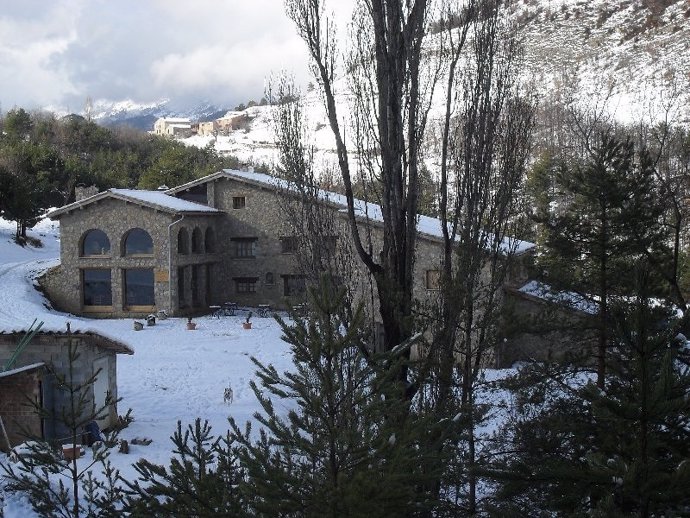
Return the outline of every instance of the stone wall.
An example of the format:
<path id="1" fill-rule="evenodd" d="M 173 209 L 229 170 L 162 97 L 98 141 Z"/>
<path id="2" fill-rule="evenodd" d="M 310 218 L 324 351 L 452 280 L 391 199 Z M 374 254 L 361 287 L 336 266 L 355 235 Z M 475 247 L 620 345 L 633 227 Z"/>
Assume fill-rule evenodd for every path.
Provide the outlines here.
<path id="1" fill-rule="evenodd" d="M 508 288 L 506 292 L 506 302 L 504 306 L 504 315 L 503 338 L 496 350 L 496 367 L 506 368 L 520 361 L 565 362 L 591 362 L 597 335 L 597 324 L 594 316 L 554 303 Z"/>
<path id="2" fill-rule="evenodd" d="M 141 317 L 161 309 L 174 313 L 178 310 L 177 283 L 177 268 L 200 264 L 212 264 L 218 261 L 217 254 L 191 253 L 182 255 L 177 253 L 177 234 L 182 227 L 188 229 L 190 241 L 194 228 L 199 228 L 203 234 L 209 226 L 215 227 L 215 216 L 199 216 L 182 218 L 135 204 L 115 199 L 105 199 L 99 202 L 85 206 L 61 217 L 61 263 L 59 267 L 48 272 L 40 282 L 57 309 L 77 314 L 88 314 L 94 317 L 119 317 L 128 316 Z M 154 270 L 154 305 L 136 310 L 127 309 L 124 293 L 124 270 L 141 268 Z M 111 270 L 112 306 L 85 308 L 83 304 L 82 271 L 95 268 Z M 124 251 L 124 239 L 128 232 L 135 228 L 144 229 L 153 239 L 153 255 L 125 256 Z M 84 257 L 80 255 L 82 239 L 86 232 L 93 229 L 99 229 L 106 233 L 110 242 L 110 252 L 102 255 Z M 186 312 L 200 311 L 208 305 L 205 291 L 196 306 L 191 305 L 185 308 Z M 168 246 L 172 239 L 173 250 Z"/>
<path id="3" fill-rule="evenodd" d="M 72 363 L 73 377 L 74 383 L 83 383 L 95 374 L 94 363 L 106 364 L 103 374 L 107 377 L 108 390 L 116 400 L 117 392 L 116 352 L 98 346 L 93 343 L 94 338 L 82 335 L 72 335 L 71 339 L 68 335 L 52 334 L 44 334 L 38 333 L 22 352 L 13 368 L 17 368 L 41 362 L 52 365 L 56 373 L 62 376 L 68 377 L 70 367 L 69 352 L 70 340 L 78 355 Z M 14 334 L 8 335 L 0 334 L 0 364 L 4 364 L 12 355 L 21 336 Z M 52 391 L 52 403 L 55 409 L 67 404 L 67 397 L 64 392 L 56 389 Z M 117 407 L 114 403 L 108 410 L 104 425 L 113 425 L 117 419 Z M 55 423 L 54 435 L 58 437 L 64 436 L 66 430 L 59 423 Z M 93 400 L 93 386 L 87 396 L 89 400 Z M 50 384 L 55 380 L 45 379 L 45 383 Z"/>
<path id="4" fill-rule="evenodd" d="M 41 419 L 36 407 L 32 405 L 31 401 L 40 402 L 40 384 L 43 368 L 38 367 L 33 369 L 12 374 L 0 376 L 0 413 L 11 447 L 25 441 L 29 437 L 42 437 Z M 9 451 L 5 439 L 0 433 L 0 451 Z"/>

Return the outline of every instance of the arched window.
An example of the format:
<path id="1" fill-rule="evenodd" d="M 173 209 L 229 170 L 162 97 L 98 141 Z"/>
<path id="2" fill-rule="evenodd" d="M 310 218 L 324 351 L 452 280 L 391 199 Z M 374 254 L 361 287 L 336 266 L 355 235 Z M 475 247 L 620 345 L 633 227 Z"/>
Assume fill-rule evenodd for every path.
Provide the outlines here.
<path id="1" fill-rule="evenodd" d="M 192 233 L 192 253 L 202 253 L 202 234 L 201 230 L 197 227 L 195 227 Z"/>
<path id="2" fill-rule="evenodd" d="M 215 235 L 212 227 L 207 227 L 205 235 L 205 249 L 207 253 L 211 253 L 215 252 Z"/>
<path id="3" fill-rule="evenodd" d="M 106 234 L 101 230 L 97 229 L 93 229 L 86 232 L 82 238 L 80 255 L 85 256 L 93 256 L 106 255 L 110 254 L 110 242 Z"/>
<path id="4" fill-rule="evenodd" d="M 135 228 L 126 233 L 124 244 L 124 255 L 153 255 L 153 242 L 151 236 L 145 231 L 139 228 Z"/>
<path id="5" fill-rule="evenodd" d="M 177 238 L 177 250 L 179 254 L 189 254 L 189 239 L 187 230 L 184 227 L 179 230 Z"/>

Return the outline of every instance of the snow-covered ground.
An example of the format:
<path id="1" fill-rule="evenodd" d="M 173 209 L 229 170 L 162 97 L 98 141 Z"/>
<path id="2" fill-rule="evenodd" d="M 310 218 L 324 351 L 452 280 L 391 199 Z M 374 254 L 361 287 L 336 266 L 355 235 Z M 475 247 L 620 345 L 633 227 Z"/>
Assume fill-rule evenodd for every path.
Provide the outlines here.
<path id="1" fill-rule="evenodd" d="M 132 464 L 142 457 L 156 463 L 167 464 L 171 456 L 172 444 L 169 440 L 179 419 L 185 427 L 199 417 L 208 420 L 216 434 L 223 435 L 228 426 L 227 418 L 232 415 L 239 424 L 251 419 L 260 406 L 249 386 L 255 370 L 250 357 L 255 357 L 264 363 L 271 363 L 280 371 L 289 370 L 292 364 L 289 345 L 282 341 L 279 325 L 272 318 L 252 318 L 252 330 L 244 330 L 241 326 L 247 312 L 239 311 L 237 316 L 220 318 L 204 317 L 196 319 L 198 325 L 195 331 L 186 331 L 186 319 L 171 318 L 134 332 L 131 319 L 88 319 L 52 310 L 47 300 L 34 287 L 34 279 L 43 271 L 57 263 L 59 255 L 59 227 L 54 223 L 45 220 L 28 232 L 30 236 L 40 238 L 44 245 L 40 248 L 20 247 L 12 240 L 14 225 L 0 218 L 0 332 L 28 328 L 34 318 L 44 322 L 47 329 L 64 330 L 68 321 L 72 330 L 95 331 L 128 344 L 135 350 L 134 355 L 118 355 L 118 395 L 123 398 L 118 407 L 121 416 L 131 407 L 134 420 L 121 434 L 121 438 L 131 441 L 135 437 L 153 439 L 149 446 L 130 445 L 130 454 L 122 454 L 112 449 L 110 460 L 123 476 L 136 476 Z M 483 392 L 483 400 L 492 404 L 492 416 L 479 431 L 489 436 L 507 416 L 510 398 L 505 391 L 490 389 Z M 4 509 L 0 506 L 0 516 L 7 518 L 29 518 L 35 516 L 25 496 L 5 494 Z M 486 379 L 490 382 L 503 377 L 512 371 L 485 371 Z M 225 387 L 232 387 L 234 399 L 230 404 L 223 401 Z M 90 458 L 89 449 L 80 463 L 84 465 Z M 276 402 L 278 408 L 288 406 L 287 402 Z M 6 458 L 0 453 L 0 462 L 7 462 Z"/>
<path id="2" fill-rule="evenodd" d="M 258 404 L 248 384 L 255 370 L 249 356 L 274 365 L 280 370 L 287 370 L 291 364 L 288 345 L 280 339 L 281 333 L 278 324 L 271 318 L 252 318 L 253 328 L 245 331 L 242 326 L 246 313 L 239 311 L 237 316 L 218 319 L 207 317 L 196 319 L 198 325 L 195 331 L 186 331 L 186 319 L 170 318 L 138 332 L 134 331 L 131 319 L 94 320 L 78 317 L 48 309 L 46 300 L 33 286 L 33 279 L 42 271 L 56 263 L 59 255 L 58 227 L 50 222 L 44 222 L 28 233 L 44 242 L 43 248 L 19 247 L 12 241 L 13 225 L 0 219 L 0 330 L 27 328 L 35 318 L 44 321 L 47 328 L 65 330 L 65 322 L 70 322 L 73 330 L 94 330 L 130 345 L 135 351 L 134 355 L 118 355 L 118 367 L 119 413 L 123 414 L 131 407 L 135 421 L 122 432 L 121 438 L 148 437 L 154 441 L 148 446 L 130 446 L 130 454 L 111 453 L 111 461 L 123 474 L 134 473 L 130 465 L 141 457 L 160 463 L 167 463 L 171 455 L 172 444 L 169 439 L 180 419 L 185 426 L 199 416 L 209 421 L 215 432 L 220 434 L 228 428 L 227 419 L 231 414 L 240 424 L 250 419 Z M 22 518 L 34 516 L 26 500 L 16 496 L 6 495 L 4 518 Z M 224 403 L 224 388 L 232 387 L 234 398 L 232 403 Z M 6 460 L 0 453 L 0 462 Z"/>

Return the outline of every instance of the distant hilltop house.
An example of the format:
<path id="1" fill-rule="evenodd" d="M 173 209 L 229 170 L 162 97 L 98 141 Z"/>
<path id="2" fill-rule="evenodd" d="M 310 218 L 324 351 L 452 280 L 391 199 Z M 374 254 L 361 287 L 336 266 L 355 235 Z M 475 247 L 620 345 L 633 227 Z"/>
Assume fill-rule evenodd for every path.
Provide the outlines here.
<path id="1" fill-rule="evenodd" d="M 247 125 L 249 118 L 247 114 L 235 112 L 229 112 L 224 116 L 214 120 L 202 122 L 193 122 L 187 118 L 159 118 L 154 124 L 153 133 L 157 135 L 186 138 L 194 134 L 204 136 L 221 134 L 226 135 L 231 131 L 243 128 Z"/>
<path id="2" fill-rule="evenodd" d="M 71 369 L 72 381 L 76 386 L 96 375 L 95 382 L 87 386 L 86 398 L 98 409 L 104 407 L 109 393 L 112 402 L 97 423 L 102 430 L 117 424 L 117 354 L 134 354 L 131 348 L 118 340 L 90 331 L 69 331 L 69 329 L 38 332 L 22 351 L 17 351 L 17 346 L 27 329 L 0 329 L 0 417 L 4 423 L 11 446 L 15 446 L 30 436 L 59 441 L 69 434 L 63 424 L 54 416 L 60 416 L 63 408 L 69 405 L 66 392 L 58 387 L 54 373 L 69 379 Z M 70 346 L 78 353 L 78 357 L 70 363 Z M 4 438 L 0 435 L 0 450 L 8 449 Z M 46 367 L 49 363 L 52 367 L 52 371 Z M 38 407 L 44 411 L 39 413 Z"/>
<path id="3" fill-rule="evenodd" d="M 192 121 L 188 118 L 159 118 L 154 124 L 153 134 L 175 137 L 187 137 L 191 135 L 193 131 L 192 126 Z"/>

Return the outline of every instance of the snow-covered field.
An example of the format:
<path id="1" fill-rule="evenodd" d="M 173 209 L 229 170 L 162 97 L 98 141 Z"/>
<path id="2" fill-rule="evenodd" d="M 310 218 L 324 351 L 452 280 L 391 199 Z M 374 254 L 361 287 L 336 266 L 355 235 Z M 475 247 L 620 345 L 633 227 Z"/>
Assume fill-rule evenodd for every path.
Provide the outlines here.
<path id="1" fill-rule="evenodd" d="M 199 417 L 209 420 L 215 434 L 223 435 L 228 426 L 227 419 L 231 414 L 240 425 L 251 418 L 260 406 L 249 386 L 255 370 L 250 357 L 255 357 L 264 363 L 272 363 L 280 372 L 291 368 L 290 347 L 282 341 L 279 325 L 272 318 L 252 318 L 252 330 L 244 330 L 241 326 L 247 312 L 239 311 L 237 316 L 220 318 L 204 317 L 196 319 L 198 325 L 195 331 L 186 331 L 186 319 L 170 318 L 138 332 L 134 331 L 131 319 L 94 320 L 50 310 L 49 302 L 34 288 L 34 280 L 41 272 L 57 263 L 59 255 L 59 227 L 50 221 L 43 221 L 28 233 L 44 242 L 42 248 L 20 247 L 13 242 L 13 224 L 0 219 L 0 332 L 28 328 L 34 318 L 44 321 L 46 329 L 63 330 L 69 321 L 72 330 L 95 331 L 115 338 L 133 347 L 134 355 L 118 355 L 118 395 L 123 398 L 117 409 L 122 416 L 130 407 L 135 421 L 121 433 L 121 438 L 131 441 L 135 437 L 153 439 L 149 446 L 130 445 L 130 454 L 123 454 L 111 449 L 111 463 L 126 477 L 136 475 L 131 465 L 142 457 L 156 463 L 167 464 L 171 456 L 172 444 L 169 439 L 179 419 L 185 427 Z M 485 390 L 481 399 L 492 404 L 492 417 L 481 427 L 480 434 L 490 435 L 505 418 L 510 407 L 508 394 L 500 390 Z M 29 518 L 35 516 L 25 496 L 5 494 L 4 508 L 0 507 L 0 516 L 7 518 Z M 504 376 L 511 371 L 485 371 L 488 382 Z M 234 400 L 230 403 L 224 403 L 224 389 L 229 386 L 233 389 Z M 84 466 L 90 459 L 89 449 L 80 462 Z M 277 407 L 287 406 L 287 402 L 276 402 Z M 8 462 L 4 455 L 0 453 L 0 462 Z"/>
<path id="2" fill-rule="evenodd" d="M 0 219 L 0 331 L 27 328 L 35 318 L 44 321 L 47 329 L 65 329 L 66 322 L 70 322 L 73 330 L 94 330 L 132 345 L 135 355 L 118 355 L 118 389 L 121 400 L 118 409 L 122 415 L 131 407 L 135 421 L 122 432 L 121 438 L 148 437 L 154 441 L 148 446 L 130 446 L 130 454 L 111 453 L 111 461 L 123 474 L 134 473 L 130 465 L 141 457 L 160 463 L 167 463 L 171 455 L 172 444 L 169 439 L 180 419 L 185 426 L 199 416 L 209 421 L 216 434 L 228 428 L 227 419 L 231 414 L 240 424 L 250 419 L 258 404 L 249 386 L 254 370 L 250 355 L 281 370 L 287 370 L 291 363 L 288 345 L 280 339 L 281 333 L 278 324 L 271 318 L 252 318 L 253 328 L 247 331 L 242 328 L 245 312 L 240 311 L 237 316 L 218 319 L 207 317 L 196 319 L 198 325 L 195 331 L 186 331 L 186 319 L 171 318 L 138 332 L 134 331 L 131 319 L 93 320 L 46 309 L 47 302 L 33 286 L 33 277 L 55 263 L 59 254 L 58 228 L 48 221 L 37 226 L 29 235 L 42 239 L 43 248 L 19 247 L 12 241 L 13 225 Z M 34 516 L 26 499 L 6 494 L 4 518 L 22 518 Z M 234 401 L 228 404 L 223 402 L 224 388 L 232 386 Z M 81 462 L 88 462 L 88 454 Z M 0 462 L 6 461 L 0 453 Z"/>

